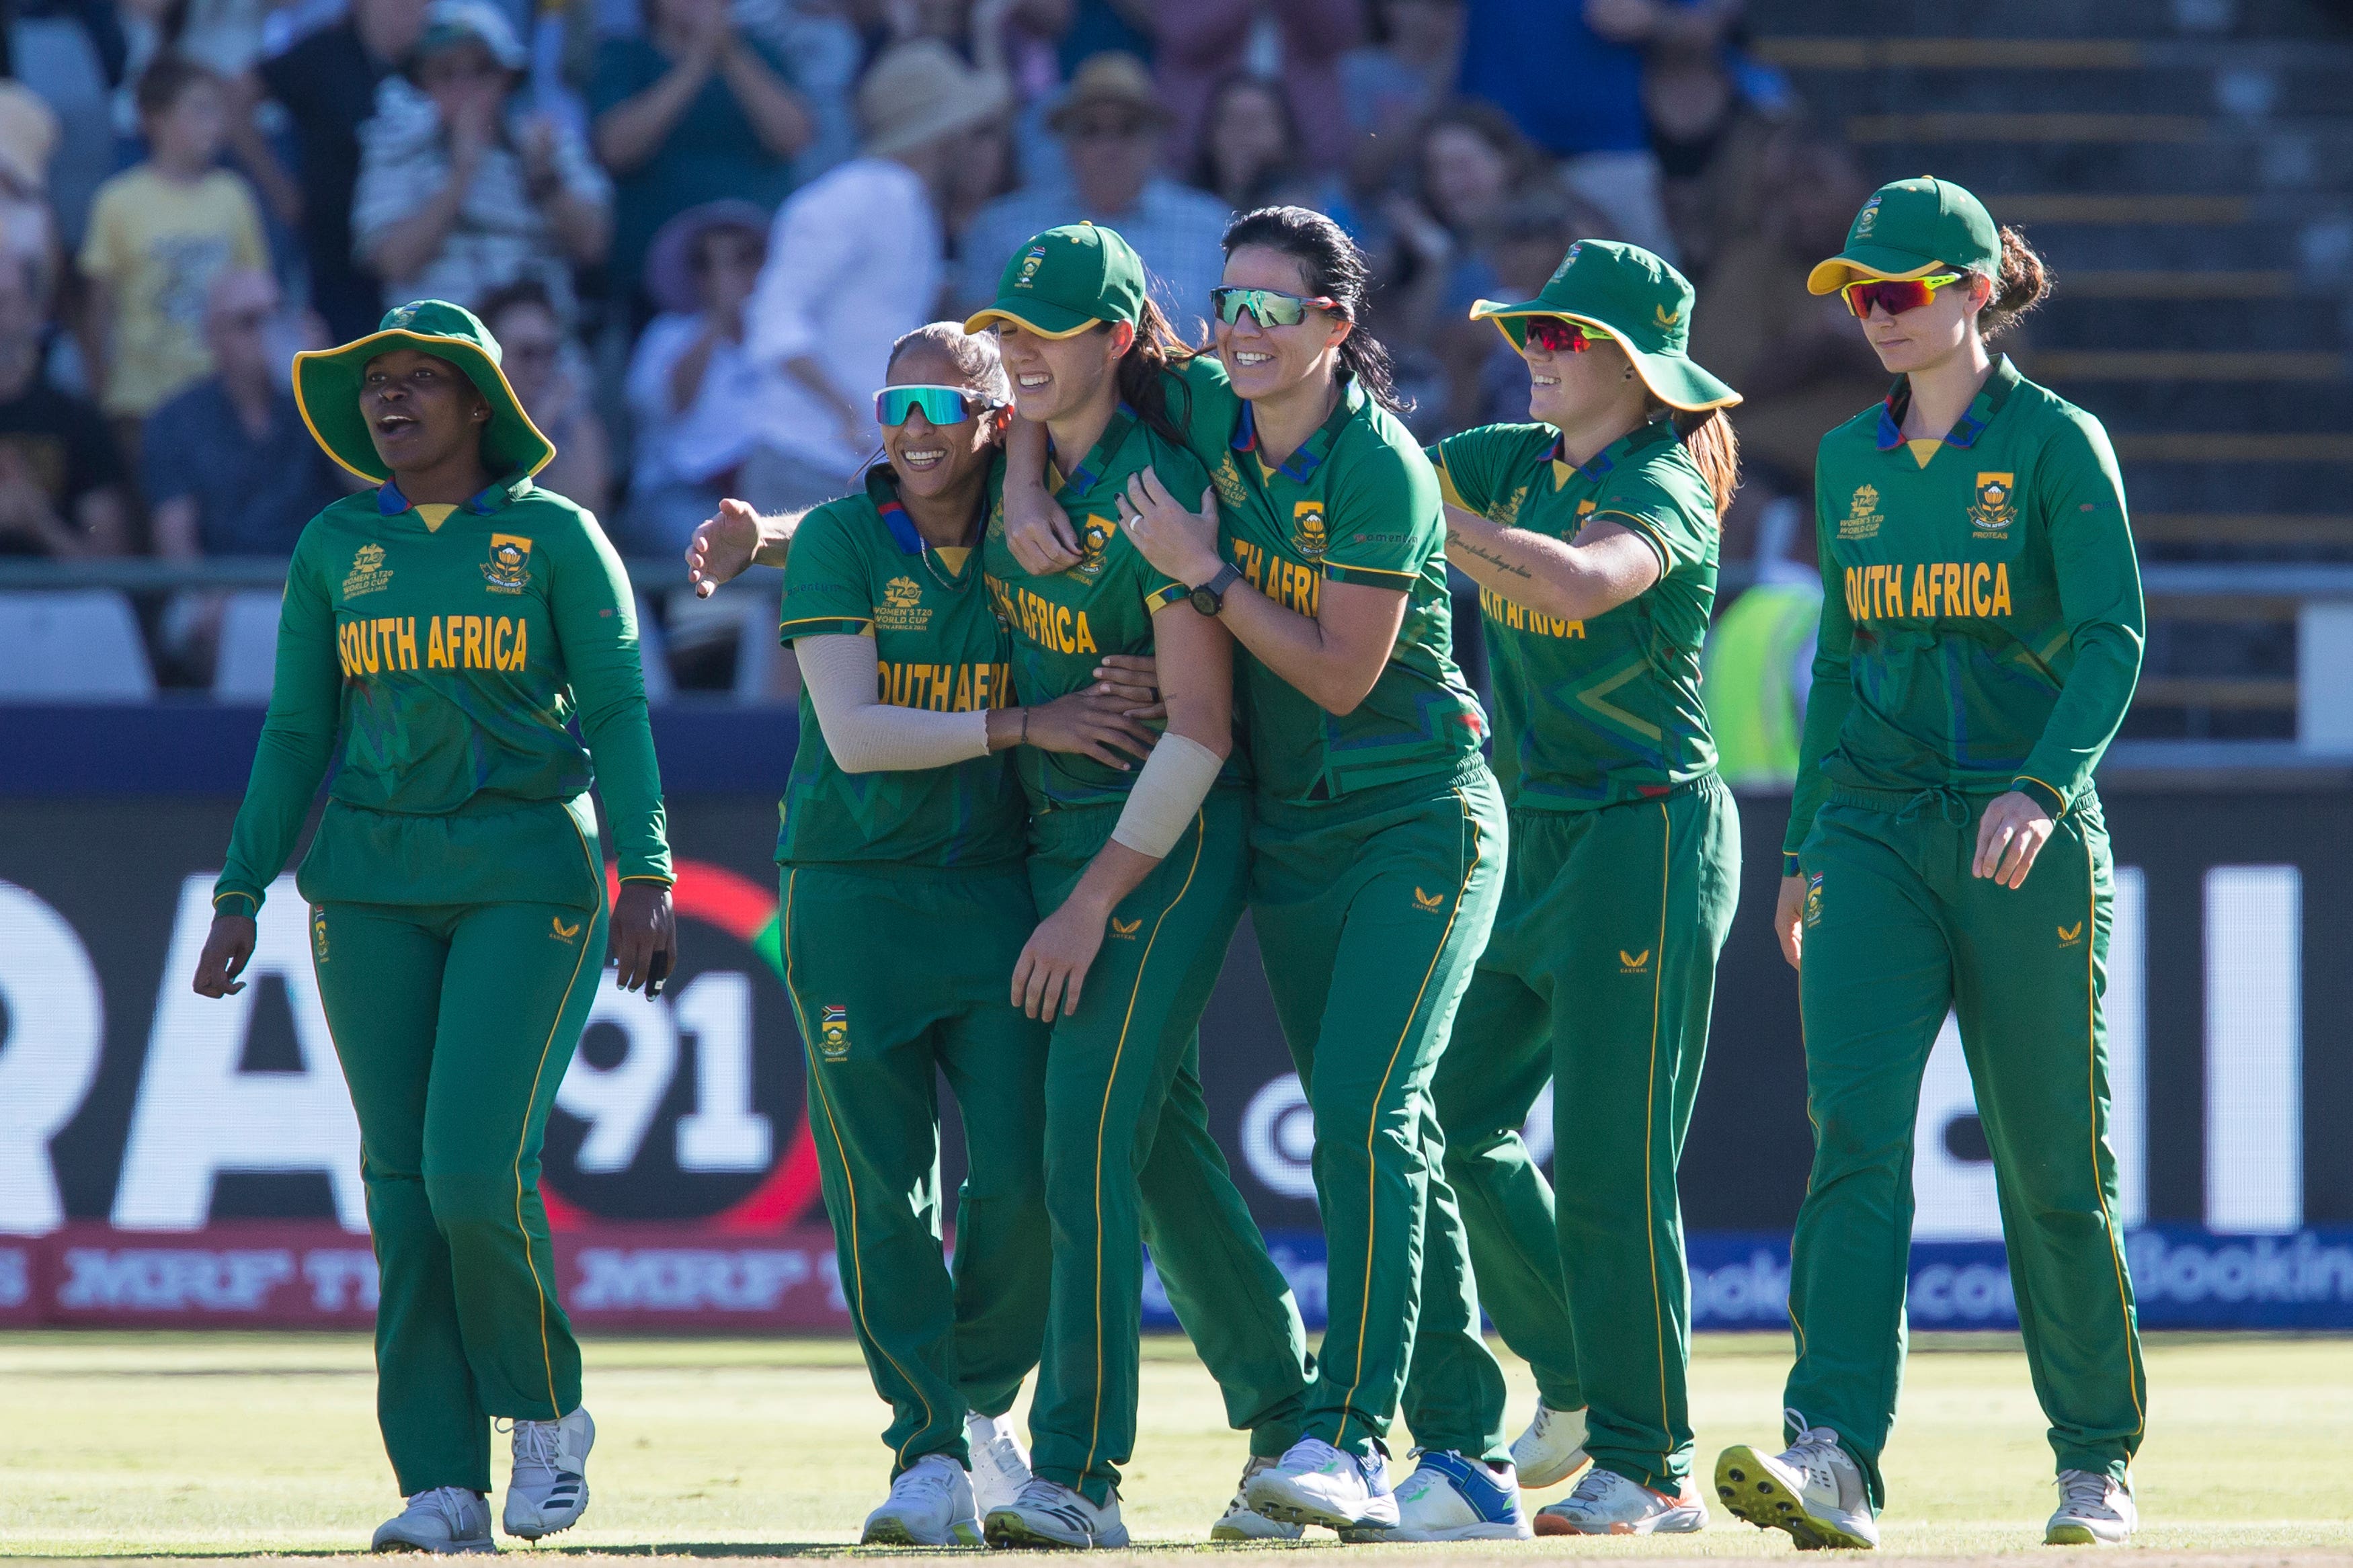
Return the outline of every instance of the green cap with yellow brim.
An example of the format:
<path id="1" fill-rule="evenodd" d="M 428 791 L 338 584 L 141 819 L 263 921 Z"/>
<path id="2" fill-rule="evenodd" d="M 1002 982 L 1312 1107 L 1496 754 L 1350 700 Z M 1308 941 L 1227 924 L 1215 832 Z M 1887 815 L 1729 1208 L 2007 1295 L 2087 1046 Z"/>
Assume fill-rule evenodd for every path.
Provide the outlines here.
<path id="1" fill-rule="evenodd" d="M 1807 280 L 1810 293 L 1827 296 L 1856 279 L 1914 279 L 1942 271 L 1978 271 L 1992 277 L 1999 274 L 2001 249 L 1999 228 L 1982 202 L 1963 186 L 1927 176 L 1886 184 L 1867 199 L 1854 219 L 1842 252 L 1814 266 Z"/>
<path id="2" fill-rule="evenodd" d="M 313 437 L 338 465 L 372 483 L 384 484 L 392 477 L 377 453 L 359 402 L 364 370 L 370 359 L 404 349 L 413 349 L 454 363 L 491 405 L 491 417 L 482 437 L 483 464 L 496 476 L 537 474 L 554 458 L 555 448 L 529 418 L 501 369 L 501 352 L 494 336 L 472 312 L 448 301 L 434 300 L 406 303 L 386 312 L 374 333 L 332 349 L 297 353 L 291 375 L 298 405 Z"/>
<path id="3" fill-rule="evenodd" d="M 1513 305 L 1481 300 L 1472 307 L 1471 318 L 1492 320 L 1518 350 L 1525 347 L 1525 319 L 1541 316 L 1560 317 L 1604 332 L 1621 347 L 1647 388 L 1662 402 L 1681 411 L 1699 411 L 1737 405 L 1741 395 L 1688 357 L 1688 335 L 1695 290 L 1676 269 L 1646 249 L 1622 242 L 1591 239 L 1576 242 L 1535 299 Z"/>
<path id="4" fill-rule="evenodd" d="M 1137 322 L 1148 293 L 1143 259 L 1117 231 L 1083 221 L 1044 231 L 1019 248 L 1004 268 L 994 301 L 964 322 L 966 332 L 976 332 L 997 321 L 1010 321 L 1045 338 L 1069 338 L 1103 322 Z"/>

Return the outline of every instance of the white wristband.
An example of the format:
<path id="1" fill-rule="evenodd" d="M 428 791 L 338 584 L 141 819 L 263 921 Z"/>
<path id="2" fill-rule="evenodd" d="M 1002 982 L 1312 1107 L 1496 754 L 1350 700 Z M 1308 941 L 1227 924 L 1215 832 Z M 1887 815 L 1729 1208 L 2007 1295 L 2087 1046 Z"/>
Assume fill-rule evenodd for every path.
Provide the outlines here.
<path id="1" fill-rule="evenodd" d="M 1223 760 L 1208 748 L 1185 736 L 1167 731 L 1159 738 L 1134 784 L 1111 838 L 1155 859 L 1165 858 L 1189 826 L 1222 768 Z"/>

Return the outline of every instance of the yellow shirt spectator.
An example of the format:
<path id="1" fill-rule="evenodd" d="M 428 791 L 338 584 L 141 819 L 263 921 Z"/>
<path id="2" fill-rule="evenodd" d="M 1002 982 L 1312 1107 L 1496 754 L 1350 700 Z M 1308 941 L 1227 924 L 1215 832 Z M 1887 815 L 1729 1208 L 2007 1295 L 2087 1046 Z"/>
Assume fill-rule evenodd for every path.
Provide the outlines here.
<path id="1" fill-rule="evenodd" d="M 112 323 L 102 407 L 109 416 L 144 417 L 178 391 L 210 374 L 213 367 L 202 333 L 206 298 L 215 278 L 227 268 L 266 269 L 268 256 L 258 206 L 241 178 L 216 168 L 194 180 L 173 179 L 143 163 L 111 177 L 98 190 L 79 260 L 83 272 L 108 289 Z"/>

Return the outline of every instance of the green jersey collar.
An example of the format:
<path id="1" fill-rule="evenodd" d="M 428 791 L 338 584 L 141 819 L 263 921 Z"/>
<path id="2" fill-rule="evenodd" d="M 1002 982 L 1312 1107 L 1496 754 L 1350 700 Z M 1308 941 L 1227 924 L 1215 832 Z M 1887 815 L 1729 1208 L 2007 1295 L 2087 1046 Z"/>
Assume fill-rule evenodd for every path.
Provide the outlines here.
<path id="1" fill-rule="evenodd" d="M 865 498 L 882 521 L 901 553 L 907 556 L 927 557 L 930 547 L 898 498 L 895 472 L 886 459 L 870 466 L 864 477 Z M 979 545 L 990 504 L 991 482 L 985 482 L 966 536 L 972 546 Z M 993 457 L 990 481 L 998 480 L 997 467 L 1003 462 L 1001 451 Z M 965 574 L 950 573 L 947 577 L 960 582 Z M 972 562 L 965 563 L 968 573 Z"/>
<path id="2" fill-rule="evenodd" d="M 518 470 L 488 486 L 462 503 L 462 510 L 480 515 L 493 513 L 516 500 L 533 485 L 529 475 Z M 381 516 L 395 516 L 410 510 L 414 504 L 398 489 L 396 480 L 386 480 L 377 490 L 377 510 Z"/>
<path id="3" fill-rule="evenodd" d="M 1277 473 L 1297 484 L 1305 485 L 1325 459 L 1341 429 L 1363 406 L 1366 395 L 1353 373 L 1343 371 L 1337 374 L 1342 391 L 1332 414 L 1315 433 L 1275 469 Z M 1258 447 L 1253 405 L 1244 399 L 1231 446 L 1234 450 L 1255 455 Z"/>
<path id="4" fill-rule="evenodd" d="M 1947 443 L 1963 448 L 1971 448 L 2019 382 L 2021 376 L 2007 354 L 1997 355 L 1990 374 L 1968 409 L 1944 438 Z M 1908 376 L 1898 376 L 1880 408 L 1876 447 L 1882 451 L 1892 450 L 1902 442 L 1902 424 L 1909 404 L 1910 390 Z"/>
<path id="5" fill-rule="evenodd" d="M 1589 482 L 1597 482 L 1637 451 L 1673 437 L 1672 424 L 1669 419 L 1662 418 L 1647 422 L 1605 447 L 1584 463 L 1574 466 L 1577 476 Z M 1546 456 L 1555 463 L 1567 464 L 1567 460 L 1561 445 L 1561 437 L 1556 437 Z"/>
<path id="6" fill-rule="evenodd" d="M 1066 477 L 1060 477 L 1050 491 L 1058 496 L 1066 491 L 1076 498 L 1092 489 L 1110 466 L 1139 419 L 1135 409 L 1124 399 L 1120 401 L 1094 446 Z M 1053 461 L 1054 447 L 1050 434 L 1048 441 L 1049 462 Z M 1054 469 L 1060 475 L 1059 463 Z"/>

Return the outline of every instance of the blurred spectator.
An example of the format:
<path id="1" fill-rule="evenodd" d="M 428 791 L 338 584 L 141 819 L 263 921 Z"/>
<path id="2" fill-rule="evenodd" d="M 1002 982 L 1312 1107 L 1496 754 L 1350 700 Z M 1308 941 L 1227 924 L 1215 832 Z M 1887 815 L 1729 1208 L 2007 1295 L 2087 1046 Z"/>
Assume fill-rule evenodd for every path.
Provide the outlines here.
<path id="1" fill-rule="evenodd" d="M 639 337 L 629 367 L 626 390 L 636 429 L 636 458 L 624 537 L 632 552 L 664 555 L 683 552 L 696 526 L 713 514 L 759 435 L 758 411 L 774 394 L 774 371 L 754 360 L 745 350 L 745 309 L 765 258 L 768 219 L 752 204 L 722 200 L 681 215 L 665 226 L 648 252 L 645 286 L 661 311 Z"/>
<path id="2" fill-rule="evenodd" d="M 1549 186 L 1508 201 L 1482 228 L 1482 243 L 1450 271 L 1432 342 L 1448 371 L 1447 430 L 1494 423 L 1528 421 L 1529 383 L 1526 363 L 1492 321 L 1469 320 L 1470 308 L 1479 300 L 1514 300 L 1529 299 L 1540 292 L 1573 242 L 1601 234 L 1600 215 L 1564 191 Z"/>
<path id="3" fill-rule="evenodd" d="M 43 319 L 34 290 L 32 268 L 22 262 L 0 262 L 0 555 L 73 556 L 119 553 L 126 538 L 127 511 L 123 469 L 106 421 L 90 404 L 43 379 Z"/>
<path id="4" fill-rule="evenodd" d="M 1195 146 L 1215 87 L 1243 66 L 1261 13 L 1271 13 L 1280 28 L 1282 80 L 1305 133 L 1306 162 L 1317 170 L 1337 167 L 1347 151 L 1349 121 L 1343 104 L 1338 63 L 1341 55 L 1358 42 L 1363 30 L 1362 0 L 1184 0 L 1158 5 L 1152 13 L 1155 48 L 1154 64 L 1166 104 L 1175 118 L 1176 148 Z"/>
<path id="5" fill-rule="evenodd" d="M 1417 132 L 1409 191 L 1392 194 L 1384 209 L 1388 243 L 1374 251 L 1395 336 L 1412 342 L 1433 343 L 1453 324 L 1446 318 L 1451 301 L 1474 294 L 1485 275 L 1478 257 L 1489 226 L 1514 197 L 1558 197 L 1561 192 L 1549 163 L 1501 110 L 1486 103 L 1461 100 L 1442 107 L 1425 121 Z"/>
<path id="6" fill-rule="evenodd" d="M 808 110 L 789 85 L 783 62 L 765 47 L 738 33 L 726 0 L 649 0 L 650 36 L 607 38 L 599 45 L 589 94 L 596 153 L 618 181 L 610 264 L 616 298 L 626 300 L 636 289 L 647 247 L 663 222 L 690 208 L 727 195 L 750 200 L 772 213 L 791 188 L 793 157 L 812 140 L 815 127 Z"/>
<path id="7" fill-rule="evenodd" d="M 1770 195 L 1757 232 L 1731 238 L 1707 275 L 1692 327 L 1692 353 L 1740 387 L 1746 399 L 1735 414 L 1746 468 L 1767 489 L 1810 500 L 1815 454 L 1822 433 L 1869 407 L 1885 394 L 1888 378 L 1840 296 L 1810 296 L 1803 285 L 1813 264 L 1843 247 L 1847 226 L 1871 184 L 1842 143 L 1791 128 L 1775 138 L 1761 161 L 1760 183 Z"/>
<path id="8" fill-rule="evenodd" d="M 1155 298 L 1182 334 L 1192 335 L 1208 310 L 1208 295 L 1222 273 L 1221 237 L 1232 212 L 1222 203 L 1154 172 L 1170 118 L 1140 59 L 1112 52 L 1094 57 L 1082 65 L 1050 121 L 1064 140 L 1072 179 L 1070 184 L 1027 187 L 984 207 L 963 237 L 953 298 L 958 311 L 978 309 L 993 297 L 999 273 L 1013 249 L 1045 229 L 1085 218 L 1115 228 L 1134 246 L 1151 273 Z"/>
<path id="9" fill-rule="evenodd" d="M 413 51 L 424 30 L 427 0 L 352 0 L 347 13 L 265 59 L 242 82 L 236 148 L 280 222 L 301 234 L 311 307 L 323 318 L 332 342 L 351 342 L 374 330 L 385 308 L 380 282 L 355 259 L 351 217 L 361 163 L 361 126 L 371 117 L 380 86 Z M 290 174 L 252 124 L 250 106 L 264 96 L 285 108 L 297 159 Z"/>
<path id="10" fill-rule="evenodd" d="M 890 344 L 935 313 L 944 272 L 941 214 L 974 129 L 999 117 L 1010 103 L 1005 81 L 967 66 L 942 43 L 928 39 L 895 46 L 878 58 L 860 85 L 858 105 L 865 138 L 863 153 L 788 197 L 774 222 L 767 257 L 748 308 L 747 346 L 753 358 L 781 374 L 764 406 L 761 439 L 743 465 L 742 497 L 768 511 L 809 506 L 839 495 L 876 445 L 871 395 L 886 371 Z"/>
<path id="11" fill-rule="evenodd" d="M 362 159 L 352 218 L 356 251 L 397 298 L 440 298 L 470 307 L 504 284 L 535 278 L 567 322 L 575 311 L 571 268 L 601 258 L 609 236 L 611 189 L 583 142 L 560 118 L 535 112 L 519 87 L 526 58 L 504 15 L 485 0 L 431 0 L 423 36 L 405 68 L 405 78 L 387 80 L 378 92 L 376 116 L 361 128 Z"/>
<path id="12" fill-rule="evenodd" d="M 6 33 L 12 75 L 41 95 L 58 118 L 61 137 L 50 169 L 49 190 L 63 243 L 69 253 L 79 249 L 97 188 L 116 167 L 111 94 L 126 75 L 129 46 L 115 5 L 107 0 L 16 0 Z"/>
<path id="13" fill-rule="evenodd" d="M 242 178 L 216 165 L 227 133 L 225 86 L 211 70 L 167 54 L 150 66 L 139 80 L 138 103 L 150 158 L 100 185 L 79 261 L 89 286 L 90 343 L 95 351 L 91 381 L 105 412 L 118 422 L 117 439 L 135 461 L 139 423 L 167 399 L 214 368 L 203 334 L 206 293 L 216 276 L 229 268 L 265 268 L 269 259 L 258 205 Z"/>
<path id="14" fill-rule="evenodd" d="M 29 263 L 34 269 L 36 298 L 45 307 L 54 297 L 60 264 L 60 247 L 47 196 L 47 171 L 61 134 L 57 115 L 41 98 L 19 82 L 0 79 L 0 261 Z"/>
<path id="15" fill-rule="evenodd" d="M 1721 31 L 1733 19 L 1720 7 L 1696 7 L 1693 25 L 1662 30 L 1648 50 L 1642 86 L 1650 143 L 1660 162 L 1666 213 L 1686 275 L 1704 276 L 1725 239 L 1751 231 L 1757 219 L 1757 171 L 1774 128 L 1773 120 L 1745 100 Z"/>
<path id="16" fill-rule="evenodd" d="M 853 102 L 856 82 L 868 50 L 848 0 L 734 0 L 730 9 L 739 27 L 789 67 L 792 84 L 810 119 L 810 137 L 793 162 L 792 184 L 803 184 L 857 153 L 858 138 Z"/>
<path id="17" fill-rule="evenodd" d="M 1343 55 L 1338 68 L 1345 109 L 1358 142 L 1350 154 L 1352 175 L 1361 189 L 1382 184 L 1397 161 L 1409 152 L 1414 126 L 1451 96 L 1461 66 L 1465 9 L 1463 0 L 1374 0 L 1369 14 L 1371 41 Z"/>
<path id="18" fill-rule="evenodd" d="M 602 517 L 607 509 L 612 479 L 609 439 L 602 420 L 586 398 L 586 369 L 578 352 L 568 344 L 561 321 L 543 286 L 536 279 L 524 279 L 492 291 L 481 303 L 479 315 L 501 345 L 501 365 L 528 417 L 556 448 L 554 459 L 536 477 L 536 482 Z"/>
<path id="19" fill-rule="evenodd" d="M 1148 62 L 1154 58 L 1156 6 L 1153 0 L 1047 0 L 1048 5 L 1059 7 L 1069 18 L 1060 27 L 1040 29 L 1057 37 L 1060 77 L 1073 77 L 1082 63 L 1096 55 L 1114 51 L 1131 54 Z"/>
<path id="20" fill-rule="evenodd" d="M 1735 0 L 1468 0 L 1461 91 L 1500 106 L 1539 148 L 1562 162 L 1562 179 L 1608 218 L 1610 235 L 1674 260 L 1673 237 L 1666 221 L 1658 159 L 1650 147 L 1641 95 L 1642 47 L 1685 16 L 1738 6 Z"/>
<path id="21" fill-rule="evenodd" d="M 1221 82 L 1208 102 L 1191 172 L 1191 184 L 1237 212 L 1271 205 L 1324 205 L 1317 184 L 1307 176 L 1297 121 L 1281 85 L 1238 71 Z"/>

